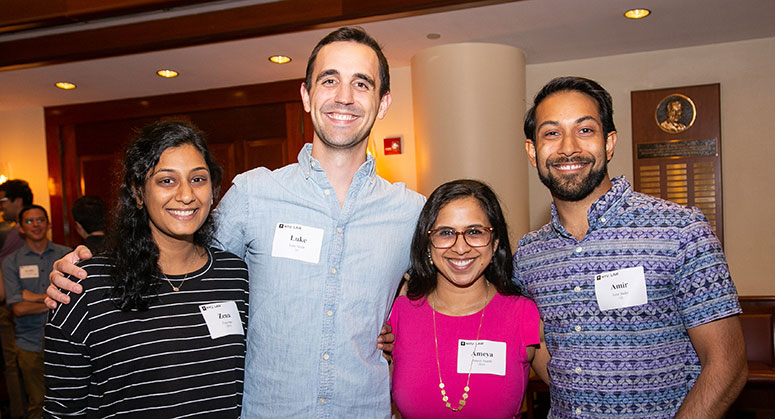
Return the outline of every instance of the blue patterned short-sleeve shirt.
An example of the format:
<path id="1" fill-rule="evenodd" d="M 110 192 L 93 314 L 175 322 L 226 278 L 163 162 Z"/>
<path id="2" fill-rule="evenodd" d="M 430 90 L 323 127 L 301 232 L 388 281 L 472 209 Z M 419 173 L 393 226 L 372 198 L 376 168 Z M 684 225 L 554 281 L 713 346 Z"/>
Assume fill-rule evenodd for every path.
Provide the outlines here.
<path id="1" fill-rule="evenodd" d="M 624 176 L 612 179 L 613 187 L 588 210 L 589 231 L 580 242 L 564 229 L 553 205 L 551 223 L 522 237 L 514 259 L 515 281 L 536 303 L 543 321 L 547 347 L 552 356 L 548 366 L 551 379 L 551 401 L 552 417 L 595 417 L 640 418 L 673 417 L 699 375 L 701 367 L 688 335 L 688 329 L 741 312 L 736 292 L 719 242 L 706 219 L 698 209 L 685 207 L 633 191 Z M 601 311 L 596 300 L 594 275 L 634 267 L 643 267 L 647 298 L 646 304 Z"/>

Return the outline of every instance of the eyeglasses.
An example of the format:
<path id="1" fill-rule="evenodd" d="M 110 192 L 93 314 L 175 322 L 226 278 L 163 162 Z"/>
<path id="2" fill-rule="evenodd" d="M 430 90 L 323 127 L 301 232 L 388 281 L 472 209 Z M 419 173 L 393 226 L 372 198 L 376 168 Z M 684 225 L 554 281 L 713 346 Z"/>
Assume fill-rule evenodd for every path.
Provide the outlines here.
<path id="1" fill-rule="evenodd" d="M 38 223 L 43 224 L 49 221 L 45 218 L 41 217 L 39 218 L 29 218 L 22 220 L 23 223 L 28 225 L 32 225 L 34 223 Z"/>
<path id="2" fill-rule="evenodd" d="M 448 249 L 456 244 L 458 236 L 462 235 L 465 242 L 471 247 L 481 247 L 489 245 L 492 239 L 493 233 L 493 227 L 471 227 L 459 232 L 451 228 L 446 227 L 433 230 L 427 232 L 433 247 L 439 249 Z"/>

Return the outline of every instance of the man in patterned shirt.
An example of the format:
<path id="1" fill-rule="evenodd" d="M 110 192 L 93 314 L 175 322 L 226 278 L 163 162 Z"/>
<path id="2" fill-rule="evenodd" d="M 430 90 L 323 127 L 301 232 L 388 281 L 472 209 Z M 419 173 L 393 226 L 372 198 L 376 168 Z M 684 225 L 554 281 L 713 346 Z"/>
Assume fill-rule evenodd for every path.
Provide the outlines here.
<path id="1" fill-rule="evenodd" d="M 516 283 L 535 300 L 544 323 L 545 343 L 541 349 L 550 379 L 551 417 L 615 417 L 638 418 L 671 417 L 721 417 L 745 384 L 747 368 L 742 331 L 737 315 L 741 310 L 720 244 L 701 211 L 635 192 L 625 177 L 609 178 L 606 164 L 613 156 L 617 139 L 610 95 L 595 81 L 574 77 L 555 78 L 542 88 L 525 118 L 526 150 L 530 161 L 553 197 L 551 223 L 522 237 L 514 259 Z"/>

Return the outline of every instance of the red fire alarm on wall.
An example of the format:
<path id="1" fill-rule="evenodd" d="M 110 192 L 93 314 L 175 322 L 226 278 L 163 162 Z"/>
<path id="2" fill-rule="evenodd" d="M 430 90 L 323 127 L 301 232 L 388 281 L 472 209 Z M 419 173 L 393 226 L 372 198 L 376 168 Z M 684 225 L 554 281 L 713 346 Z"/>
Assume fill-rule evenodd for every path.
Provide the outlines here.
<path id="1" fill-rule="evenodd" d="M 390 138 L 384 138 L 384 154 L 387 155 L 401 154 L 401 143 L 402 137 L 392 137 Z"/>

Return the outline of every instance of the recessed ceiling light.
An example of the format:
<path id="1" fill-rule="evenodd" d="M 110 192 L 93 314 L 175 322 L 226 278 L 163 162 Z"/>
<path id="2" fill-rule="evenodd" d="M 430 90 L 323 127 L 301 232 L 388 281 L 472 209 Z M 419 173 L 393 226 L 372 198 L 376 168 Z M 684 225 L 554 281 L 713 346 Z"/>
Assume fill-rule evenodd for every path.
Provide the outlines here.
<path id="1" fill-rule="evenodd" d="M 292 60 L 290 57 L 282 55 L 273 55 L 275 56 L 270 56 L 268 59 L 269 61 L 278 64 L 283 64 L 291 62 Z"/>
<path id="2" fill-rule="evenodd" d="M 428 33 L 426 36 L 427 39 L 431 40 L 435 40 L 440 38 L 441 36 L 440 34 L 436 33 Z"/>
<path id="3" fill-rule="evenodd" d="M 638 8 L 634 8 L 636 9 L 632 9 L 625 11 L 624 16 L 630 19 L 639 19 L 644 18 L 650 15 L 651 11 L 648 9 Z"/>
<path id="4" fill-rule="evenodd" d="M 161 69 L 156 72 L 156 74 L 162 77 L 167 78 L 173 78 L 178 76 L 179 74 L 178 72 L 170 69 Z"/>
<path id="5" fill-rule="evenodd" d="M 73 83 L 62 81 L 55 83 L 55 86 L 59 88 L 64 90 L 68 90 L 75 89 L 77 86 Z"/>

